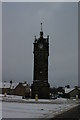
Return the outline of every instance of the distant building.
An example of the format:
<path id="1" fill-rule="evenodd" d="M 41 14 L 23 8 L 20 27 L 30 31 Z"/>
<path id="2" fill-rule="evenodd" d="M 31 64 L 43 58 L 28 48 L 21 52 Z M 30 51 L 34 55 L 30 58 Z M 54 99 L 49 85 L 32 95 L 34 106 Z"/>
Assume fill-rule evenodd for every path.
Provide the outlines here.
<path id="1" fill-rule="evenodd" d="M 19 83 L 12 83 L 12 86 L 10 83 L 4 82 L 6 83 L 2 83 L 1 90 L 2 88 L 2 94 L 7 93 L 9 95 L 14 94 L 14 90 L 15 88 Z"/>
<path id="2" fill-rule="evenodd" d="M 30 96 L 30 86 L 27 84 L 23 83 L 19 83 L 16 87 L 14 91 L 15 96 L 16 95 L 23 96 L 27 98 L 31 97 Z"/>
<path id="3" fill-rule="evenodd" d="M 7 93 L 9 95 L 15 95 L 22 96 L 27 98 L 30 97 L 30 91 L 31 93 L 30 88 L 30 86 L 28 84 L 24 83 L 12 83 L 12 85 L 9 83 L 2 83 L 2 87 L 0 84 L 0 90 L 2 93 L 3 94 Z"/>
<path id="4" fill-rule="evenodd" d="M 65 90 L 64 97 L 67 98 L 76 98 L 77 94 L 80 99 L 80 88 L 76 87 L 77 88 L 65 88 Z"/>
<path id="5" fill-rule="evenodd" d="M 65 92 L 64 88 L 62 87 L 58 87 L 57 89 L 57 93 L 59 97 L 63 97 L 63 96 Z"/>

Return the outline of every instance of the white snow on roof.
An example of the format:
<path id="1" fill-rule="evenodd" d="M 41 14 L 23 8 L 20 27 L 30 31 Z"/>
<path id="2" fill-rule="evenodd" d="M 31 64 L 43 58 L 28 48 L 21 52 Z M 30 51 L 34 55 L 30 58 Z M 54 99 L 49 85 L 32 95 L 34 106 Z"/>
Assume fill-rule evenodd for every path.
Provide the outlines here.
<path id="1" fill-rule="evenodd" d="M 25 83 L 22 84 L 24 87 L 28 85 Z"/>
<path id="2" fill-rule="evenodd" d="M 68 93 L 75 89 L 76 88 L 65 88 L 65 93 Z"/>
<path id="3" fill-rule="evenodd" d="M 0 88 L 10 88 L 10 83 L 5 82 L 3 83 L 0 82 Z M 11 88 L 12 89 L 13 89 L 20 83 L 12 83 Z"/>
<path id="4" fill-rule="evenodd" d="M 2 83 L 4 82 L 0 82 L 0 88 L 10 88 L 11 87 L 11 89 L 17 88 L 15 87 L 20 83 L 12 83 L 12 85 L 10 87 L 10 83 L 6 82 Z M 27 83 L 22 83 L 22 84 L 24 87 L 27 86 Z"/>
<path id="5" fill-rule="evenodd" d="M 79 89 L 80 91 L 80 88 L 78 88 Z"/>

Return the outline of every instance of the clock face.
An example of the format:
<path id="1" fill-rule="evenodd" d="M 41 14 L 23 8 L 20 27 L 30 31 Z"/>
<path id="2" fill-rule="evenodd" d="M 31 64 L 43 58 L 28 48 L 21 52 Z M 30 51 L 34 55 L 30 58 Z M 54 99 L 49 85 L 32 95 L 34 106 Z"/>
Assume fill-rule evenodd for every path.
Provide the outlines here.
<path id="1" fill-rule="evenodd" d="M 43 44 L 39 44 L 39 48 L 42 49 L 43 48 Z"/>

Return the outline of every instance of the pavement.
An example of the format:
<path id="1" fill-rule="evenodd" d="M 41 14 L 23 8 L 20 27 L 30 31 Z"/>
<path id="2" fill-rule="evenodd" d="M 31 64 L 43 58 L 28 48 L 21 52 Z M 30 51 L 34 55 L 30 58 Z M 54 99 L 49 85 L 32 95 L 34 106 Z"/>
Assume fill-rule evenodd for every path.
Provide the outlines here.
<path id="1" fill-rule="evenodd" d="M 73 120 L 80 120 L 80 103 L 78 106 L 71 109 L 63 113 L 56 116 L 55 117 L 55 118 L 50 119 L 52 120 L 70 120 L 68 119 Z"/>

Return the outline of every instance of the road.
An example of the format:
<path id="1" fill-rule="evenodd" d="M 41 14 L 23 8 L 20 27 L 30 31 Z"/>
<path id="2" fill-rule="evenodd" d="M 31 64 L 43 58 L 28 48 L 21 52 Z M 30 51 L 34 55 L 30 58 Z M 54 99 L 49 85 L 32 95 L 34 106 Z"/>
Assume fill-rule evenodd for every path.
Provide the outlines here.
<path id="1" fill-rule="evenodd" d="M 80 120 L 80 105 L 70 110 L 68 110 L 68 111 L 56 116 L 57 117 L 50 119 L 53 120 L 66 120 L 64 119 L 69 120 L 69 118 L 73 120 Z"/>

